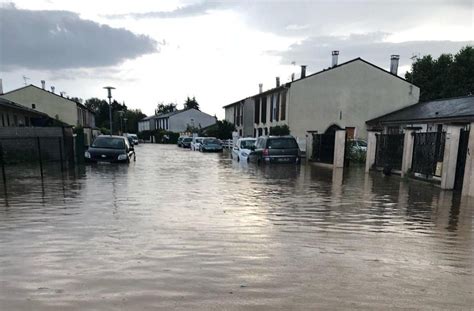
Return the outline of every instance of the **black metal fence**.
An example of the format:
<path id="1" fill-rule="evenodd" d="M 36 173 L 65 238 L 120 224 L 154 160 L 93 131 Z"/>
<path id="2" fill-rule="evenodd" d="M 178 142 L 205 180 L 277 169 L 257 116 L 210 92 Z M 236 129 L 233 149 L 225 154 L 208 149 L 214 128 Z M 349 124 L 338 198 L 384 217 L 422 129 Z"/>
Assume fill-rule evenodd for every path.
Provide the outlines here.
<path id="1" fill-rule="evenodd" d="M 430 132 L 426 133 L 414 133 L 414 146 L 412 162 L 412 170 L 414 173 L 418 173 L 430 176 L 440 176 L 440 170 L 437 168 L 439 163 L 443 161 L 446 133 L 442 132 Z"/>
<path id="2" fill-rule="evenodd" d="M 404 134 L 376 134 L 376 152 L 375 165 L 378 167 L 388 167 L 397 170 L 401 170 L 402 166 L 402 162 L 404 141 Z"/>
<path id="3" fill-rule="evenodd" d="M 315 161 L 331 164 L 333 164 L 334 155 L 335 137 L 335 133 L 329 133 L 325 134 L 313 134 L 313 150 L 312 159 Z"/>

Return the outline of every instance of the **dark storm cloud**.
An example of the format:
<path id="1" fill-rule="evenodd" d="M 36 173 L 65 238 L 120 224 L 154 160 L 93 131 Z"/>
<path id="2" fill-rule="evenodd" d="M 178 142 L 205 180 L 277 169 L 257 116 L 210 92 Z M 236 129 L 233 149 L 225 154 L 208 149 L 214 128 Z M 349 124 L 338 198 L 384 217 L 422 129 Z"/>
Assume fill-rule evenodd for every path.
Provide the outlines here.
<path id="1" fill-rule="evenodd" d="M 400 66 L 412 64 L 410 58 L 414 55 L 425 55 L 430 54 L 436 57 L 443 53 L 456 53 L 462 47 L 469 45 L 473 45 L 474 41 L 411 41 L 396 43 L 382 41 L 390 34 L 379 32 L 374 33 L 360 34 L 354 34 L 347 36 L 321 36 L 311 37 L 305 40 L 300 43 L 291 45 L 287 51 L 271 53 L 282 57 L 282 64 L 290 64 L 294 61 L 298 64 L 308 64 L 311 71 L 317 71 L 331 66 L 331 50 L 340 50 L 339 63 L 359 57 L 363 58 L 380 66 L 385 68 L 389 67 L 390 54 L 400 54 Z"/>
<path id="2" fill-rule="evenodd" d="M 153 53 L 157 51 L 157 42 L 147 36 L 135 34 L 125 29 L 119 29 L 82 19 L 75 13 L 64 11 L 38 11 L 22 10 L 9 7 L 0 8 L 0 28 L 1 42 L 0 47 L 1 69 L 7 71 L 19 67 L 34 69 L 48 69 L 79 68 L 84 67 L 89 68 L 116 65 L 128 59 L 132 59 L 148 53 Z"/>

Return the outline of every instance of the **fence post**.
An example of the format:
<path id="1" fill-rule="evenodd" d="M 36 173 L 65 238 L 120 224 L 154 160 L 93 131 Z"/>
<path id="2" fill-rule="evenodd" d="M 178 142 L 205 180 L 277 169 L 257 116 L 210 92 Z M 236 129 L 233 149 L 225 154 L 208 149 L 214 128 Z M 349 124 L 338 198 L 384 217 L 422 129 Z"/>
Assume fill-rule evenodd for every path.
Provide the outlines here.
<path id="1" fill-rule="evenodd" d="M 466 163 L 464 173 L 464 177 L 462 193 L 463 196 L 469 196 L 474 197 L 474 121 L 470 125 L 470 131 L 468 145 L 468 150 L 466 158 Z"/>
<path id="2" fill-rule="evenodd" d="M 6 179 L 5 166 L 3 154 L 3 146 L 1 142 L 0 143 L 0 158 L 2 173 L 2 177 L 4 185 L 5 191 L 6 189 Z M 6 194 L 6 191 L 5 192 Z"/>
<path id="3" fill-rule="evenodd" d="M 456 171 L 457 157 L 459 145 L 460 133 L 462 126 L 452 125 L 448 125 L 446 136 L 442 168 L 441 181 L 441 189 L 450 190 L 454 188 L 455 176 Z"/>
<path id="4" fill-rule="evenodd" d="M 35 138 L 37 138 L 37 144 L 39 160 L 40 168 L 41 178 L 43 178 L 43 167 L 42 158 L 41 149 L 40 138 L 39 136 Z"/>
<path id="5" fill-rule="evenodd" d="M 61 137 L 58 138 L 59 148 L 60 157 L 61 167 L 61 172 L 65 171 L 64 170 L 63 161 L 63 154 L 62 141 Z"/>
<path id="6" fill-rule="evenodd" d="M 412 166 L 413 153 L 414 143 L 414 133 L 416 132 L 417 128 L 405 128 L 402 160 L 401 175 L 403 177 L 409 172 Z"/>
<path id="7" fill-rule="evenodd" d="M 379 133 L 375 131 L 368 131 L 367 146 L 366 159 L 365 172 L 368 173 L 375 163 L 377 142 L 376 135 Z"/>
<path id="8" fill-rule="evenodd" d="M 346 137 L 346 131 L 344 130 L 337 130 L 335 133 L 334 151 L 333 166 L 335 168 L 343 168 L 344 166 L 345 151 Z"/>

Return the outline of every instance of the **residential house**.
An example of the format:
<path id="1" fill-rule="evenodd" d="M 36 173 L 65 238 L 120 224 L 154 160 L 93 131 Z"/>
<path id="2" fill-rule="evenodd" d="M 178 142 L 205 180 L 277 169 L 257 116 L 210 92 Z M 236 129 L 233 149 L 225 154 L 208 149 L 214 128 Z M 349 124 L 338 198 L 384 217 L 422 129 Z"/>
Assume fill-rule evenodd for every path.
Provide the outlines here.
<path id="1" fill-rule="evenodd" d="M 22 106 L 18 104 L 3 98 L 0 98 L 0 127 L 25 127 L 42 126 L 48 124 L 49 116 L 45 114 L 32 109 L 27 107 Z"/>
<path id="2" fill-rule="evenodd" d="M 145 118 L 140 121 L 139 126 L 139 131 L 147 130 L 160 129 L 177 133 L 181 133 L 186 131 L 188 127 L 203 128 L 207 127 L 216 123 L 216 117 L 210 115 L 193 108 L 190 109 L 176 110 L 175 111 Z M 141 130 L 140 128 L 140 124 L 141 122 Z"/>
<path id="3" fill-rule="evenodd" d="M 398 134 L 403 133 L 403 129 L 407 127 L 416 128 L 421 132 L 439 132 L 444 131 L 449 124 L 455 124 L 468 127 L 470 123 L 474 122 L 474 96 L 465 96 L 461 97 L 442 99 L 418 103 L 389 113 L 370 120 L 366 122 L 369 129 L 374 130 L 378 130 L 387 134 Z"/>
<path id="4" fill-rule="evenodd" d="M 30 109 L 46 114 L 52 118 L 71 126 L 79 126 L 84 128 L 85 144 L 89 145 L 98 132 L 95 128 L 95 113 L 80 103 L 72 100 L 66 97 L 62 94 L 59 95 L 53 92 L 54 88 L 52 88 L 52 91 L 47 91 L 44 87 L 44 81 L 42 89 L 33 85 L 30 85 L 4 93 L 0 97 L 14 102 Z"/>
<path id="5" fill-rule="evenodd" d="M 155 116 L 149 116 L 144 118 L 138 122 L 138 132 L 148 131 L 156 129 L 154 128 L 155 124 L 154 120 Z"/>
<path id="6" fill-rule="evenodd" d="M 302 65 L 301 78 L 281 85 L 278 80 L 275 88 L 252 96 L 224 107 L 227 121 L 242 124 L 236 128 L 242 130 L 242 134 L 251 132 L 246 125 L 253 122 L 253 137 L 267 134 L 272 126 L 281 125 L 288 125 L 292 134 L 300 141 L 305 141 L 306 137 L 312 133 L 323 133 L 328 130 L 337 128 L 346 129 L 349 137 L 366 139 L 367 135 L 366 121 L 381 115 L 416 103 L 419 98 L 419 88 L 397 75 L 398 57 L 392 56 L 391 72 L 383 69 L 360 58 L 337 65 L 337 57 L 332 67 L 310 75 L 306 76 L 306 67 Z M 244 113 L 251 110 L 252 104 L 254 115 Z"/>

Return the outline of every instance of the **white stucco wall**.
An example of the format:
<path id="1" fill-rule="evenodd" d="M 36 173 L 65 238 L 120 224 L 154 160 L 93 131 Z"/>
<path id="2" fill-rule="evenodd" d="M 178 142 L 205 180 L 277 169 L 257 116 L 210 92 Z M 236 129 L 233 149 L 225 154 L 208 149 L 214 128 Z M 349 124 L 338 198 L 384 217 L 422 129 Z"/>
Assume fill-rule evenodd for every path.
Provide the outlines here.
<path id="1" fill-rule="evenodd" d="M 203 128 L 211 125 L 216 123 L 216 119 L 215 117 L 195 109 L 191 109 L 178 113 L 169 117 L 169 131 L 178 133 L 183 132 L 186 130 L 188 124 L 197 127 L 201 127 Z"/>
<path id="2" fill-rule="evenodd" d="M 78 119 L 77 104 L 67 99 L 35 87 L 33 86 L 28 86 L 6 94 L 0 96 L 2 97 L 32 109 L 32 104 L 35 104 L 35 110 L 48 114 L 52 118 L 58 119 L 70 125 L 77 125 Z"/>
<path id="3" fill-rule="evenodd" d="M 352 62 L 325 72 L 293 82 L 289 91 L 289 99 L 287 103 L 288 115 L 288 124 L 293 135 L 303 139 L 308 131 L 324 132 L 331 124 L 336 124 L 341 127 L 355 127 L 357 138 L 367 138 L 366 121 L 418 102 L 419 96 L 419 89 L 413 85 L 410 95 L 410 83 L 359 60 Z"/>

